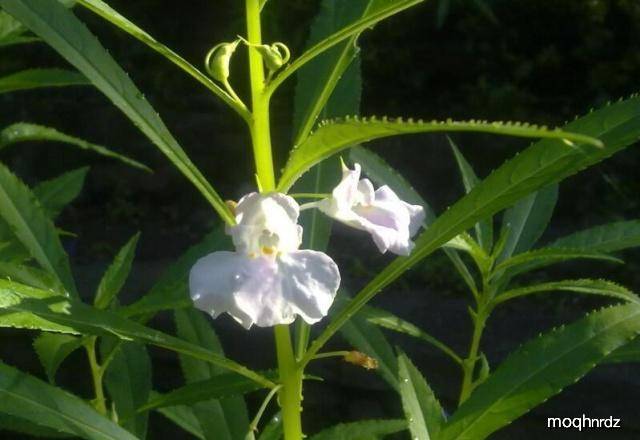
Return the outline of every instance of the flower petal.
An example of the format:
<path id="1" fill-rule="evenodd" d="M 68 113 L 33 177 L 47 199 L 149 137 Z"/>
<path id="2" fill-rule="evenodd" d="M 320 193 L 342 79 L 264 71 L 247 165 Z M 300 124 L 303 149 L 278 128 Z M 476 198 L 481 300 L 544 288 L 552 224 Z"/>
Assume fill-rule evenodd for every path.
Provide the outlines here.
<path id="1" fill-rule="evenodd" d="M 297 313 L 310 323 L 316 322 L 326 315 L 336 293 L 340 280 L 338 269 L 334 262 L 323 253 L 312 251 L 296 251 L 276 258 L 264 256 L 249 258 L 243 254 L 231 252 L 215 252 L 199 259 L 190 272 L 190 293 L 196 307 L 209 313 L 214 317 L 226 312 L 247 329 L 254 325 L 265 327 L 293 322 Z"/>

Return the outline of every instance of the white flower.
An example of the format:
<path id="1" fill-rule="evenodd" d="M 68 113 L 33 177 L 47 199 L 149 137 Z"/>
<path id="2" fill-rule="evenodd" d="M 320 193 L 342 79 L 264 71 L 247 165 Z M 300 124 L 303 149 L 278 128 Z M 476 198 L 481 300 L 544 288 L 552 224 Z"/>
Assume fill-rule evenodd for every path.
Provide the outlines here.
<path id="1" fill-rule="evenodd" d="M 386 184 L 374 191 L 372 183 L 367 179 L 360 180 L 361 168 L 356 162 L 352 171 L 343 164 L 343 175 L 342 180 L 334 189 L 331 196 L 313 204 L 330 217 L 355 228 L 368 232 L 372 237 L 380 252 L 384 254 L 387 250 L 399 255 L 409 255 L 414 246 L 410 238 L 414 236 L 424 221 L 425 213 L 422 206 L 409 204 L 401 200 Z"/>
<path id="2" fill-rule="evenodd" d="M 196 307 L 211 314 L 215 318 L 225 311 L 248 330 L 253 324 L 262 327 L 292 323 L 298 314 L 308 323 L 315 323 L 325 316 L 333 301 L 340 282 L 340 274 L 334 261 L 324 253 L 308 250 L 298 250 L 302 235 L 302 227 L 298 225 L 299 207 L 293 198 L 279 193 L 262 194 L 250 193 L 242 198 L 235 208 L 236 225 L 226 228 L 236 248 L 235 252 L 222 251 L 212 253 L 198 260 L 191 270 L 189 280 L 191 297 Z"/>

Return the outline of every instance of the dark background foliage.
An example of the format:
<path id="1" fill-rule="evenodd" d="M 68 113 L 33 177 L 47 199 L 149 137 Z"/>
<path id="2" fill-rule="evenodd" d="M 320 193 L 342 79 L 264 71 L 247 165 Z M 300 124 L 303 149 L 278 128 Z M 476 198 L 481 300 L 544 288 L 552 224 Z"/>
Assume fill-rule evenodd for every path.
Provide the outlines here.
<path id="1" fill-rule="evenodd" d="M 443 26 L 436 26 L 437 2 L 431 1 L 394 17 L 361 36 L 364 83 L 362 106 L 363 115 L 413 116 L 428 119 L 461 119 L 520 120 L 555 126 L 596 107 L 638 91 L 640 63 L 640 3 L 636 0 L 487 0 L 496 19 L 492 20 L 468 2 L 453 1 Z M 63 215 L 59 224 L 78 235 L 65 241 L 87 297 L 113 254 L 137 230 L 143 231 L 137 259 L 124 302 L 141 295 L 171 261 L 218 222 L 212 209 L 159 152 L 98 92 L 88 87 L 0 94 L 0 124 L 23 121 L 45 124 L 129 154 L 153 167 L 151 175 L 67 147 L 48 144 L 20 145 L 2 153 L 2 160 L 30 184 L 89 162 L 92 168 L 82 196 Z M 76 11 L 141 88 L 190 155 L 225 198 L 236 198 L 251 189 L 253 172 L 249 141 L 241 121 L 203 88 L 148 49 L 86 11 Z M 243 2 L 199 0 L 187 2 L 111 0 L 113 7 L 198 66 L 209 47 L 243 32 Z M 632 148 L 562 184 L 558 209 L 545 239 L 609 221 L 639 217 L 638 153 Z M 544 429 L 546 416 L 622 416 L 625 433 L 609 432 L 589 438 L 634 438 L 633 408 L 639 397 L 637 367 L 624 365 L 600 367 L 586 378 L 494 438 L 553 438 Z M 463 351 L 468 343 L 469 332 L 462 288 L 442 257 L 436 254 L 381 296 L 379 302 Z M 377 378 L 346 365 L 325 362 L 321 371 L 328 379 L 326 384 L 311 384 L 305 399 L 308 431 L 340 421 L 377 416 L 399 416 L 399 401 Z M 444 137 L 420 135 L 377 142 L 372 147 L 404 174 L 439 213 L 463 194 L 462 185 Z M 487 355 L 495 363 L 523 341 L 552 326 L 574 318 L 600 302 L 565 296 L 519 301 L 495 314 L 485 337 Z M 271 1 L 265 11 L 265 40 L 286 42 L 294 55 L 300 54 L 319 2 Z M 353 291 L 384 264 L 386 257 L 371 257 L 371 245 L 363 235 L 346 233 L 338 226 L 330 252 L 348 275 L 346 283 Z M 525 146 L 529 141 L 484 135 L 454 136 L 481 178 Z M 231 356 L 265 369 L 273 362 L 270 331 L 254 330 L 249 334 L 224 318 L 216 325 Z M 449 408 L 457 394 L 457 372 L 432 349 L 392 337 L 393 342 L 407 348 Z M 625 267 L 582 264 L 535 275 L 543 280 L 561 275 L 607 277 L 640 291 L 638 253 L 628 252 Z M 0 75 L 28 66 L 66 66 L 52 50 L 42 44 L 2 49 Z M 273 126 L 277 161 L 282 165 L 288 148 L 293 86 L 290 80 L 273 101 Z M 181 383 L 174 356 L 156 351 L 156 382 L 162 391 Z M 233 65 L 233 83 L 242 96 L 246 96 L 245 56 L 239 54 Z M 34 359 L 25 354 L 16 355 L 14 342 L 1 353 L 33 372 L 40 372 Z M 80 355 L 70 361 L 62 379 L 72 380 L 85 365 Z M 263 350 L 250 350 L 257 338 Z M 171 325 L 162 315 L 156 325 Z"/>

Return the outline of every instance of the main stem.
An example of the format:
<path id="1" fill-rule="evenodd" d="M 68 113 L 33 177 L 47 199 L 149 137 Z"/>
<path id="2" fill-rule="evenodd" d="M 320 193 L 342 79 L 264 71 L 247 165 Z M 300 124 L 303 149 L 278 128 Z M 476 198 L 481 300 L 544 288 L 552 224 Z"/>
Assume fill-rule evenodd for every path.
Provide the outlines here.
<path id="1" fill-rule="evenodd" d="M 252 116 L 249 122 L 257 175 L 263 192 L 273 191 L 276 186 L 273 165 L 269 117 L 269 96 L 264 93 L 265 81 L 263 60 L 260 54 L 253 47 L 249 47 L 249 59 L 252 108 Z M 289 328 L 287 325 L 277 325 L 274 330 L 281 387 L 279 394 L 285 440 L 301 440 L 303 436 L 301 422 L 302 376 L 302 370 L 299 366 L 294 356 Z M 247 39 L 252 46 L 262 44 L 260 12 L 260 0 L 245 0 L 246 4 Z"/>

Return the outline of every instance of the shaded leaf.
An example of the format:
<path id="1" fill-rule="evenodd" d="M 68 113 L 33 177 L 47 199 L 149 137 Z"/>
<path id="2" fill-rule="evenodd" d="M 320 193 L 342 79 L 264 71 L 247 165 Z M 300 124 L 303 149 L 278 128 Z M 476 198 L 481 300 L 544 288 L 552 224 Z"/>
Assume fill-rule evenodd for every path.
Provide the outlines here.
<path id="1" fill-rule="evenodd" d="M 334 426 L 326 429 L 310 437 L 309 440 L 361 440 L 375 438 L 403 431 L 407 428 L 405 420 L 366 420 L 356 422 L 340 424 Z"/>
<path id="2" fill-rule="evenodd" d="M 147 166 L 124 155 L 114 152 L 106 147 L 91 143 L 79 138 L 62 133 L 53 128 L 25 122 L 19 122 L 6 127 L 0 132 L 0 150 L 16 143 L 34 141 L 42 141 L 59 142 L 75 146 L 81 149 L 93 152 L 103 156 L 118 160 L 130 166 L 147 171 L 151 171 Z"/>
<path id="3" fill-rule="evenodd" d="M 35 339 L 33 345 L 35 350 L 48 378 L 49 382 L 54 383 L 57 371 L 62 362 L 72 353 L 83 345 L 83 341 L 81 337 L 65 334 L 47 333 L 43 333 Z"/>
<path id="4" fill-rule="evenodd" d="M 141 233 L 136 233 L 120 250 L 103 276 L 98 287 L 94 301 L 95 307 L 102 309 L 107 308 L 118 294 L 122 288 L 129 274 L 134 257 L 136 246 Z"/>
<path id="5" fill-rule="evenodd" d="M 40 68 L 38 69 L 30 69 L 17 72 L 0 78 L 0 94 L 15 91 L 47 87 L 60 87 L 90 84 L 84 76 L 76 72 L 67 70 L 53 68 L 49 69 Z"/>
<path id="6" fill-rule="evenodd" d="M 89 167 L 82 167 L 65 173 L 55 178 L 41 182 L 33 188 L 33 192 L 50 218 L 54 219 L 59 215 L 63 208 L 73 201 L 79 194 L 83 188 L 86 175 L 89 170 Z"/>
<path id="7" fill-rule="evenodd" d="M 628 248 L 640 246 L 640 220 L 630 220 L 605 224 L 570 234 L 555 241 L 547 247 L 562 248 L 570 248 L 587 250 L 599 252 L 612 252 L 622 250 Z"/>

